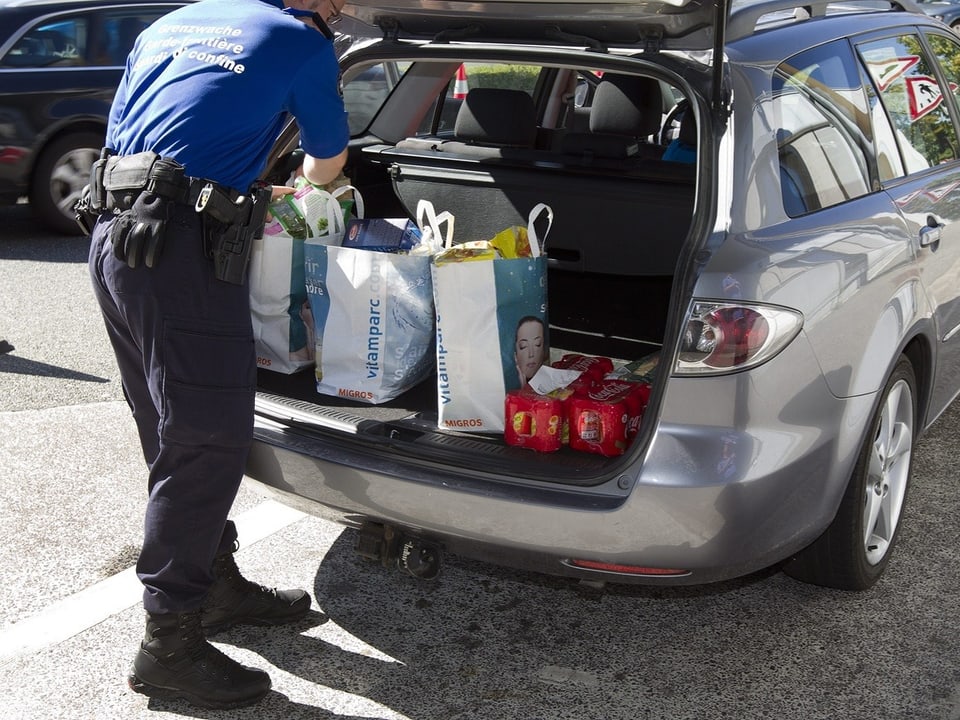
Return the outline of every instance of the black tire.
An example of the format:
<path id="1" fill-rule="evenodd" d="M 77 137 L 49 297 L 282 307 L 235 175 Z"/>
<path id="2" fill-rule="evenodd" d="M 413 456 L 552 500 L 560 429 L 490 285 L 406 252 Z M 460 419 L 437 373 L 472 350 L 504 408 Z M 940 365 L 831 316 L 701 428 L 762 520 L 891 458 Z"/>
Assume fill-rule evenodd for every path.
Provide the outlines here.
<path id="1" fill-rule="evenodd" d="M 912 451 L 916 438 L 916 381 L 913 367 L 905 357 L 901 357 L 884 387 L 856 465 L 835 518 L 825 532 L 815 542 L 792 558 L 784 567 L 784 573 L 804 582 L 845 590 L 866 590 L 880 578 L 887 566 L 899 534 L 912 466 Z"/>
<path id="2" fill-rule="evenodd" d="M 73 209 L 82 189 L 88 182 L 92 164 L 98 158 L 104 140 L 102 136 L 94 132 L 85 131 L 62 136 L 53 141 L 41 152 L 34 169 L 29 198 L 33 215 L 42 224 L 51 230 L 66 235 L 83 235 L 76 222 Z"/>

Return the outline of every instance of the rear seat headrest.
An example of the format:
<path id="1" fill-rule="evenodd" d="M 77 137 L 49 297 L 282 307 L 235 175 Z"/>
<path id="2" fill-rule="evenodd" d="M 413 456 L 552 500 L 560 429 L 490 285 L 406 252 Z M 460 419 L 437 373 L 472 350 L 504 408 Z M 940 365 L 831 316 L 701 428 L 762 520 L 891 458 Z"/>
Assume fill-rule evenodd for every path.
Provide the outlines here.
<path id="1" fill-rule="evenodd" d="M 662 122 L 663 101 L 659 83 L 655 79 L 632 76 L 612 75 L 607 74 L 599 84 L 595 92 L 590 115 L 590 131 L 596 133 L 605 133 L 640 138 L 648 136 L 658 131 Z"/>
<path id="2" fill-rule="evenodd" d="M 469 91 L 457 115 L 454 132 L 457 139 L 462 141 L 504 146 L 533 148 L 536 138 L 536 113 L 532 98 L 526 91 L 495 88 L 476 88 Z"/>

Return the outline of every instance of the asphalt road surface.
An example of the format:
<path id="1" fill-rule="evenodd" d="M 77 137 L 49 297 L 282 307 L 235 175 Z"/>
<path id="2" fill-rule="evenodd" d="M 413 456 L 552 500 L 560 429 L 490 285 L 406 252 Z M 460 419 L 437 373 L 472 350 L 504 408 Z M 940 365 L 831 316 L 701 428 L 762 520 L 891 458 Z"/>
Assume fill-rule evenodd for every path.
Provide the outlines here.
<path id="1" fill-rule="evenodd" d="M 778 720 L 960 720 L 960 485 L 956 468 L 959 406 L 946 413 L 917 447 L 914 479 L 899 547 L 885 579 L 867 593 L 846 593 L 798 584 L 774 568 L 742 579 L 699 588 L 665 589 L 618 586 L 590 593 L 567 581 L 514 572 L 451 557 L 437 581 L 423 582 L 363 561 L 354 553 L 352 532 L 285 508 L 243 487 L 234 509 L 242 537 L 238 561 L 246 576 L 268 585 L 307 587 L 315 598 L 310 616 L 295 626 L 276 629 L 235 629 L 215 638 L 225 653 L 271 672 L 274 690 L 258 707 L 224 713 L 199 710 L 181 703 L 152 701 L 128 691 L 123 678 L 143 628 L 139 586 L 132 572 L 141 530 L 145 473 L 113 361 L 91 293 L 85 265 L 87 242 L 50 236 L 34 227 L 24 206 L 0 209 L 0 336 L 16 348 L 0 358 L 0 716 L 1 720 L 177 718 L 371 718 L 425 720 L 597 720 L 755 718 Z"/>

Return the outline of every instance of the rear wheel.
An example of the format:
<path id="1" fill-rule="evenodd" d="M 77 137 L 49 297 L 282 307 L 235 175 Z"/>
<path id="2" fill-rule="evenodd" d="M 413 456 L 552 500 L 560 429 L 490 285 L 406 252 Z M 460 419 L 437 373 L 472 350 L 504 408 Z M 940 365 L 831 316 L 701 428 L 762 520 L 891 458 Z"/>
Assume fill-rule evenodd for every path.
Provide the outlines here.
<path id="1" fill-rule="evenodd" d="M 37 220 L 52 230 L 65 234 L 78 235 L 83 234 L 76 222 L 73 209 L 82 189 L 89 181 L 91 166 L 99 157 L 103 136 L 93 132 L 79 132 L 59 137 L 41 152 L 35 167 L 29 196 L 32 211 Z"/>
<path id="2" fill-rule="evenodd" d="M 912 467 L 912 453 L 916 432 L 916 381 L 912 365 L 905 357 L 901 357 L 885 386 L 856 465 L 835 519 L 822 536 L 787 563 L 783 570 L 789 575 L 803 581 L 838 589 L 863 590 L 873 585 L 885 571 L 898 536 Z"/>

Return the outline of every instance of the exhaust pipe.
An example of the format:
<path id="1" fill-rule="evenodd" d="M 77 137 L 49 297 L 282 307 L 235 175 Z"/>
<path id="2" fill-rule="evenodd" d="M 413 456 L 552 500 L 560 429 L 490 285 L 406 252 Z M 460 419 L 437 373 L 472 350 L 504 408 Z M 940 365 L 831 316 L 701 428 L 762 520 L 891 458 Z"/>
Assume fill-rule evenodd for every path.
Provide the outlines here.
<path id="1" fill-rule="evenodd" d="M 392 526 L 368 522 L 362 525 L 359 531 L 356 547 L 358 553 L 366 559 L 378 562 L 385 567 L 395 567 L 413 577 L 423 580 L 432 580 L 439 575 L 442 564 L 442 549 L 438 544 L 418 538 L 405 536 Z"/>

